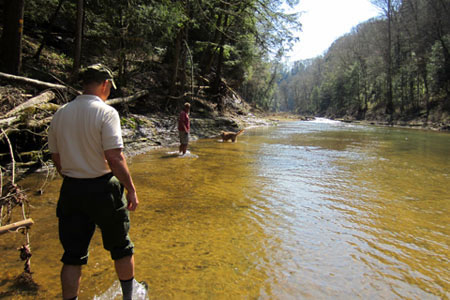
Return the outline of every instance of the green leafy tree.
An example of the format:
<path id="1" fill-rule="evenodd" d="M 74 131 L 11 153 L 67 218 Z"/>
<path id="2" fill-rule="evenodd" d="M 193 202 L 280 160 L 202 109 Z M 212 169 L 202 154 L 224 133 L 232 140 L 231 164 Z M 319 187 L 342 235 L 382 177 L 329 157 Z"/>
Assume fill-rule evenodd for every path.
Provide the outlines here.
<path id="1" fill-rule="evenodd" d="M 381 16 L 363 23 L 354 28 L 352 32 L 336 40 L 323 57 L 316 58 L 313 63 L 300 70 L 295 64 L 291 74 L 282 80 L 283 88 L 291 87 L 281 93 L 277 93 L 278 97 L 299 97 L 295 102 L 297 111 L 308 113 L 308 97 L 314 99 L 309 102 L 314 103 L 315 113 L 333 116 L 349 116 L 359 118 L 383 118 L 384 113 L 390 119 L 418 117 L 427 119 L 431 108 L 448 109 L 450 68 L 449 63 L 450 59 L 449 50 L 450 20 L 448 16 L 450 0 L 382 0 L 373 2 L 383 11 Z M 316 61 L 322 61 L 319 80 L 308 80 L 312 73 L 317 71 L 313 68 Z M 316 91 L 313 98 L 311 93 L 298 93 L 298 87 L 305 85 Z M 280 103 L 287 100 L 279 99 Z"/>

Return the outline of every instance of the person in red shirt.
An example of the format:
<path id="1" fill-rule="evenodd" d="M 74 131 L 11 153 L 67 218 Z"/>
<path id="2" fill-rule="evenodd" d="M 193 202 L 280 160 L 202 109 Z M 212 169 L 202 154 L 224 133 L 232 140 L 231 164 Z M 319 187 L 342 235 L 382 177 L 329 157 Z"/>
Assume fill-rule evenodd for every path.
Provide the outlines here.
<path id="1" fill-rule="evenodd" d="M 184 105 L 184 109 L 181 112 L 179 116 L 178 125 L 179 135 L 180 141 L 179 152 L 184 155 L 186 153 L 188 144 L 189 142 L 190 122 L 189 118 L 190 104 L 186 102 Z"/>

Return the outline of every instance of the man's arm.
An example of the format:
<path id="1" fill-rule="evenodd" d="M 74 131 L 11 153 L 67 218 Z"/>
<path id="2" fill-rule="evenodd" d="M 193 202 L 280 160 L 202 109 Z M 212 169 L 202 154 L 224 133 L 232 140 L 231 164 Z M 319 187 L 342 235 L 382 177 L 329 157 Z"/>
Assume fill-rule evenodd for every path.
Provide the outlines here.
<path id="1" fill-rule="evenodd" d="M 54 163 L 58 172 L 61 176 L 63 176 L 61 172 L 61 161 L 59 153 L 52 153 L 51 156 L 52 160 Z"/>
<path id="2" fill-rule="evenodd" d="M 104 150 L 105 157 L 113 173 L 119 180 L 123 185 L 127 191 L 126 197 L 128 203 L 127 210 L 133 211 L 136 209 L 139 202 L 137 197 L 136 190 L 129 171 L 126 161 L 125 157 L 122 152 L 122 149 L 118 148 L 116 149 Z"/>

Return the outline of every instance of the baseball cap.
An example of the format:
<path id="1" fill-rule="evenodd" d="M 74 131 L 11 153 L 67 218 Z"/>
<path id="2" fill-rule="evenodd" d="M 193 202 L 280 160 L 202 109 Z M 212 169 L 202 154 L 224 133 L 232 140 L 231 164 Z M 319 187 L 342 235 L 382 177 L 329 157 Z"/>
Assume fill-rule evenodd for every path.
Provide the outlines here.
<path id="1" fill-rule="evenodd" d="M 82 77 L 85 82 L 91 80 L 109 80 L 111 83 L 113 88 L 117 90 L 115 83 L 113 79 L 113 73 L 108 67 L 101 63 L 97 63 L 89 66 L 85 69 L 82 75 Z"/>

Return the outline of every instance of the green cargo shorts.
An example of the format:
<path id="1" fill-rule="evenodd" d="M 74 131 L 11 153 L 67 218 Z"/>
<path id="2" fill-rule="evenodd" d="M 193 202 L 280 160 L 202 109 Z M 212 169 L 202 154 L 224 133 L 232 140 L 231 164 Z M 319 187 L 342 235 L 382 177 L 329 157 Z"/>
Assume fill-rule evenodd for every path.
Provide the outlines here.
<path id="1" fill-rule="evenodd" d="M 130 239 L 128 234 L 130 226 L 129 213 L 126 207 L 127 203 L 124 193 L 124 189 L 116 177 L 110 173 L 100 177 L 91 179 L 81 179 L 65 177 L 61 187 L 59 200 L 57 206 L 57 216 L 59 220 L 59 235 L 64 251 L 61 261 L 66 264 L 75 265 L 82 265 L 87 263 L 88 257 L 88 248 L 96 227 L 100 228 L 102 235 L 103 245 L 106 250 L 110 251 L 112 260 L 116 260 L 133 254 L 134 250 L 134 246 Z"/>

